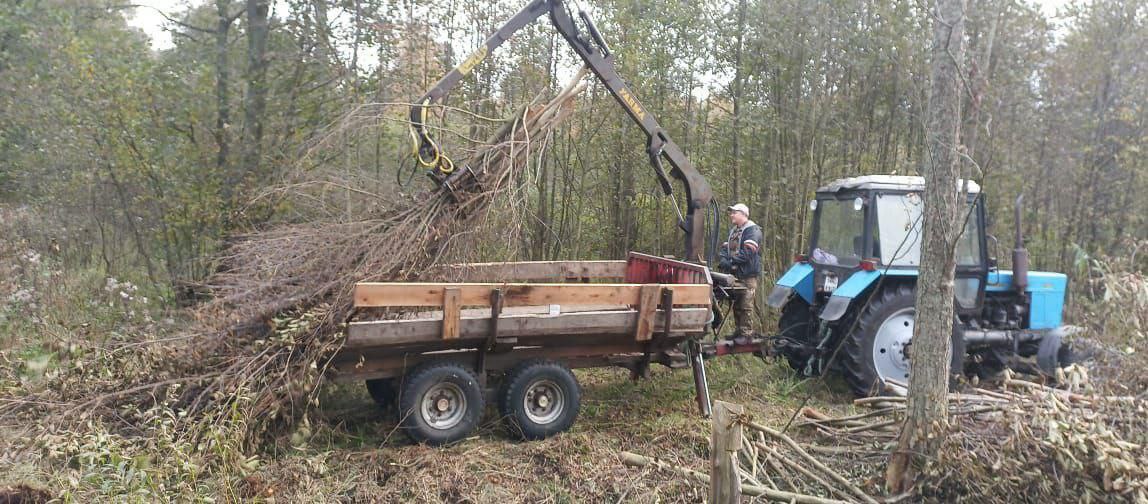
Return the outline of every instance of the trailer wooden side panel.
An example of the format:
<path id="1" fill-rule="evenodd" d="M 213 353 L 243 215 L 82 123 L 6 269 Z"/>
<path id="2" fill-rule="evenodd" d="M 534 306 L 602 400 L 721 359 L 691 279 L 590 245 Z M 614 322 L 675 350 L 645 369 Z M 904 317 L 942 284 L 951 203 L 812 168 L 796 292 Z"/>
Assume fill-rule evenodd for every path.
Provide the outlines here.
<path id="1" fill-rule="evenodd" d="M 567 313 L 555 315 L 537 314 L 505 315 L 499 318 L 498 337 L 523 338 L 536 337 L 541 340 L 588 335 L 618 335 L 620 340 L 634 338 L 641 314 L 638 310 L 619 310 Z M 444 333 L 444 321 L 436 319 L 411 319 L 355 322 L 348 325 L 347 348 L 365 348 L 440 342 Z M 673 310 L 671 333 L 694 334 L 703 332 L 710 315 L 709 308 L 677 308 Z M 477 342 L 487 338 L 491 325 L 491 317 L 470 317 L 459 320 L 457 339 Z M 638 340 L 648 340 L 651 333 L 665 331 L 665 310 L 657 310 L 651 313 L 650 326 L 642 330 Z"/>
<path id="2" fill-rule="evenodd" d="M 642 284 L 547 284 L 499 283 L 371 283 L 365 282 L 356 284 L 354 292 L 355 307 L 437 307 L 443 304 L 444 290 L 448 288 L 459 288 L 462 306 L 490 306 L 491 292 L 495 289 L 501 289 L 504 306 L 557 305 L 567 304 L 584 305 L 590 304 L 639 305 Z M 658 284 L 659 288 L 672 289 L 675 306 L 708 306 L 711 299 L 711 286 L 704 284 Z"/>

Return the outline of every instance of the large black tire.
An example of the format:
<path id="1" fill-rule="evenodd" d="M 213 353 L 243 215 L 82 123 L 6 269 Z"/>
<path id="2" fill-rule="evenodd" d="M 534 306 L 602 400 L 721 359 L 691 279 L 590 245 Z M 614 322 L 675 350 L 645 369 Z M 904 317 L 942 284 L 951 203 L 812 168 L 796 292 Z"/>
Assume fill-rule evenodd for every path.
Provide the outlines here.
<path id="1" fill-rule="evenodd" d="M 884 387 L 882 375 L 878 371 L 877 355 L 902 355 L 909 341 L 905 339 L 876 347 L 878 332 L 886 321 L 904 325 L 896 329 L 907 331 L 911 336 L 915 317 L 915 289 L 908 285 L 894 285 L 885 288 L 874 295 L 862 312 L 852 331 L 844 339 L 844 374 L 847 382 L 856 396 L 861 397 L 882 394 Z M 951 339 L 953 352 L 950 364 L 950 387 L 954 386 L 957 377 L 962 376 L 965 350 L 961 328 L 955 319 Z M 907 358 L 891 358 L 881 366 L 890 375 L 889 370 L 894 369 L 900 376 L 885 376 L 904 383 L 908 382 Z M 906 367 L 900 368 L 889 361 L 905 362 Z"/>
<path id="2" fill-rule="evenodd" d="M 1064 341 L 1061 332 L 1053 331 L 1044 336 L 1039 342 L 1037 354 L 1037 362 L 1040 372 L 1050 378 L 1055 378 L 1057 370 L 1075 363 L 1078 359 L 1070 344 Z"/>
<path id="3" fill-rule="evenodd" d="M 386 410 L 393 404 L 396 396 L 396 392 L 394 380 L 389 378 L 377 379 L 366 380 L 365 385 L 371 397 L 381 409 Z"/>
<path id="4" fill-rule="evenodd" d="M 799 297 L 795 297 L 784 305 L 778 324 L 779 336 L 785 341 L 793 341 L 811 347 L 817 344 L 815 340 L 819 323 L 810 308 L 809 304 Z M 800 374 L 804 374 L 810 353 L 802 352 L 792 345 L 784 344 L 779 350 L 790 366 Z"/>
<path id="5" fill-rule="evenodd" d="M 405 433 L 412 441 L 436 446 L 455 442 L 465 438 L 478 426 L 485 409 L 484 394 L 474 373 L 460 364 L 447 361 L 426 363 L 414 369 L 404 380 L 398 402 L 399 423 Z"/>
<path id="6" fill-rule="evenodd" d="M 506 375 L 499 397 L 499 408 L 510 433 L 526 440 L 537 440 L 546 438 L 569 429 L 576 419 L 580 406 L 581 389 L 573 373 L 564 365 L 552 361 L 534 360 L 522 363 Z"/>

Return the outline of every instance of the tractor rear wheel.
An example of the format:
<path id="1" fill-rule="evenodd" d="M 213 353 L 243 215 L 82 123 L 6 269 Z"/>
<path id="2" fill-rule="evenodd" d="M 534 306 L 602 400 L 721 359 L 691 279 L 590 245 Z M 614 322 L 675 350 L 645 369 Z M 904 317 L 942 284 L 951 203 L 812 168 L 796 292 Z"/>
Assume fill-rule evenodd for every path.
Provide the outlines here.
<path id="1" fill-rule="evenodd" d="M 909 349 L 915 323 L 915 291 L 913 287 L 906 285 L 888 287 L 872 297 L 844 342 L 844 371 L 845 377 L 855 395 L 861 397 L 880 394 L 883 390 L 885 381 L 889 379 L 908 384 L 910 369 Z M 962 332 L 955 319 L 952 336 L 952 359 L 950 365 L 950 376 L 959 376 L 963 373 L 964 351 Z"/>

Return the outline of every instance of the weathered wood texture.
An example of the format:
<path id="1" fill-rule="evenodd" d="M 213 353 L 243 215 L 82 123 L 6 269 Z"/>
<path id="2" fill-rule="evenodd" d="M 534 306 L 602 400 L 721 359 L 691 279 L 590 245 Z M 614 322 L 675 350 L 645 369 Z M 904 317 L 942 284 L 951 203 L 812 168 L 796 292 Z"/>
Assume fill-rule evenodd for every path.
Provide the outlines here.
<path id="1" fill-rule="evenodd" d="M 596 304 L 639 305 L 642 285 L 630 284 L 556 284 L 548 283 L 532 284 L 510 283 L 360 283 L 355 285 L 354 302 L 356 307 L 403 307 L 442 306 L 444 288 L 459 288 L 461 293 L 461 304 L 465 306 L 489 306 L 491 289 L 503 289 L 503 306 L 516 306 L 560 304 Z M 673 289 L 675 305 L 710 305 L 711 287 L 705 284 L 666 284 L 659 287 Z"/>
<path id="2" fill-rule="evenodd" d="M 658 307 L 658 299 L 661 289 L 656 285 L 644 285 L 640 291 L 639 297 L 638 312 L 635 331 L 635 341 L 647 341 L 651 339 L 654 329 L 654 320 L 655 312 Z"/>
<path id="3" fill-rule="evenodd" d="M 556 315 L 537 314 L 501 315 L 498 324 L 498 337 L 517 337 L 524 340 L 534 337 L 543 342 L 548 339 L 584 335 L 631 335 L 639 323 L 640 312 L 636 310 L 563 313 Z M 433 343 L 442 339 L 443 322 L 435 319 L 411 319 L 353 322 L 348 326 L 347 347 L 352 348 Z M 674 308 L 670 333 L 695 334 L 704 332 L 710 313 L 708 308 Z M 476 342 L 487 339 L 491 326 L 490 316 L 459 319 L 458 338 L 465 341 L 472 340 Z M 664 330 L 665 310 L 651 311 L 648 329 L 650 333 Z"/>
<path id="4" fill-rule="evenodd" d="M 444 288 L 443 295 L 443 302 L 442 339 L 458 339 L 460 335 L 461 295 L 460 288 Z"/>
<path id="5" fill-rule="evenodd" d="M 737 416 L 744 413 L 744 406 L 715 400 L 711 422 L 711 470 L 709 500 L 710 504 L 735 504 L 740 502 L 741 491 L 737 455 L 742 443 L 742 425 L 736 421 Z"/>
<path id="6" fill-rule="evenodd" d="M 458 282 L 492 282 L 501 281 L 534 282 L 543 281 L 556 282 L 577 279 L 621 280 L 625 275 L 627 261 L 622 260 L 609 260 L 605 261 L 553 261 L 476 263 L 444 265 L 432 270 L 431 275 Z"/>

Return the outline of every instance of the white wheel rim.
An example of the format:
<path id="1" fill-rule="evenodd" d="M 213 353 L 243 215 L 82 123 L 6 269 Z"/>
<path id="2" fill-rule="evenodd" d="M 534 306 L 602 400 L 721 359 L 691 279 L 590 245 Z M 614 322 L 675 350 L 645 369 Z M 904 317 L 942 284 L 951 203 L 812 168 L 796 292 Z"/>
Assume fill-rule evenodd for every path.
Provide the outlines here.
<path id="1" fill-rule="evenodd" d="M 420 412 L 423 421 L 432 428 L 440 430 L 445 430 L 455 427 L 463 420 L 467 407 L 466 397 L 461 388 L 453 383 L 441 382 L 430 387 L 423 396 Z"/>
<path id="2" fill-rule="evenodd" d="M 542 379 L 531 382 L 527 388 L 523 398 L 523 410 L 530 421 L 536 424 L 548 424 L 557 420 L 565 410 L 565 398 L 562 389 L 553 380 Z"/>
<path id="3" fill-rule="evenodd" d="M 909 307 L 896 312 L 883 321 L 874 338 L 873 355 L 874 368 L 879 378 L 883 382 L 889 379 L 905 382 L 909 376 L 910 368 L 910 361 L 906 353 L 912 337 L 915 321 L 915 308 Z"/>

